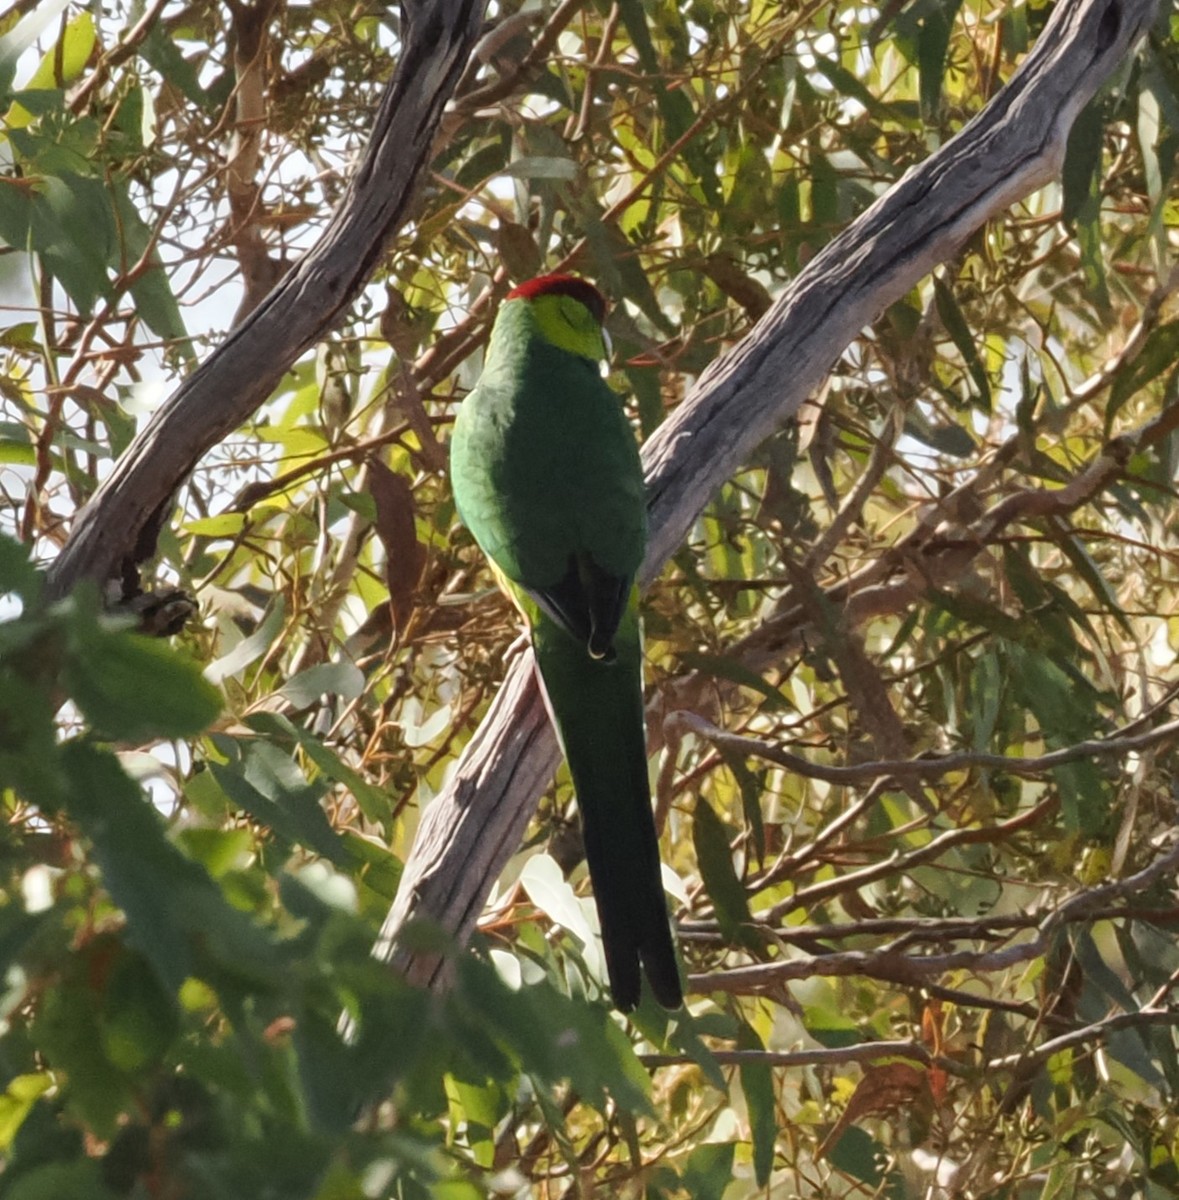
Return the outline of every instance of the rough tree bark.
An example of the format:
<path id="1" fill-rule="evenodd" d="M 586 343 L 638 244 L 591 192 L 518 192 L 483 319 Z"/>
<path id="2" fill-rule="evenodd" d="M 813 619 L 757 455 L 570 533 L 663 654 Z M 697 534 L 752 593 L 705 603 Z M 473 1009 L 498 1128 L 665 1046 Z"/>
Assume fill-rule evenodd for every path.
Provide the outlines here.
<path id="1" fill-rule="evenodd" d="M 111 474 L 76 519 L 65 547 L 49 569 L 49 594 L 61 597 L 84 578 L 102 582 L 123 576 L 124 563 L 134 563 L 141 532 L 191 472 L 200 457 L 240 425 L 267 399 L 291 364 L 322 337 L 362 288 L 387 240 L 403 218 L 430 156 L 444 109 L 477 41 L 486 0 L 416 0 L 403 4 L 404 38 L 400 60 L 381 102 L 364 156 L 342 202 L 320 239 L 208 359 L 174 393 L 122 455 Z"/>
<path id="2" fill-rule="evenodd" d="M 1040 39 L 1010 81 L 960 133 L 900 181 L 818 254 L 744 340 L 712 364 L 677 411 L 644 446 L 652 540 L 640 579 L 650 584 L 715 491 L 750 457 L 760 443 L 794 415 L 857 333 L 955 251 L 988 218 L 1059 175 L 1070 128 L 1077 114 L 1134 47 L 1153 20 L 1157 0 L 1060 0 Z M 398 935 L 410 918 L 428 918 L 464 941 L 472 931 L 495 879 L 520 843 L 524 829 L 558 762 L 557 747 L 533 678 L 531 653 L 514 662 L 490 710 L 469 743 L 450 784 L 425 811 L 400 887 L 375 951 L 417 983 L 435 984 L 441 977 L 441 959 L 403 946 Z"/>

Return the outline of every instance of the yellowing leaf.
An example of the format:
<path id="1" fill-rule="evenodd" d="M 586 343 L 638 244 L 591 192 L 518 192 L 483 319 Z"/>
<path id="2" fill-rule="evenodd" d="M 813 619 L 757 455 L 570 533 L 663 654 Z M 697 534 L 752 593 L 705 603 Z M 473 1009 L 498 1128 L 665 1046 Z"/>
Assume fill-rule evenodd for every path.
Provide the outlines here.
<path id="1" fill-rule="evenodd" d="M 5 1092 L 0 1095 L 0 1148 L 6 1149 L 11 1143 L 37 1098 L 53 1085 L 53 1078 L 47 1073 L 18 1075 L 11 1079 Z"/>
<path id="2" fill-rule="evenodd" d="M 91 56 L 97 43 L 97 36 L 92 14 L 87 10 L 83 10 L 67 23 L 60 42 L 44 56 L 24 90 L 35 91 L 62 87 L 71 83 L 80 76 Z M 33 115 L 18 102 L 14 102 L 5 118 L 9 128 L 24 128 L 34 120 Z"/>
<path id="3" fill-rule="evenodd" d="M 211 517 L 199 519 L 185 523 L 183 527 L 186 531 L 200 536 L 222 538 L 234 537 L 244 529 L 246 518 L 244 513 L 230 512 Z"/>

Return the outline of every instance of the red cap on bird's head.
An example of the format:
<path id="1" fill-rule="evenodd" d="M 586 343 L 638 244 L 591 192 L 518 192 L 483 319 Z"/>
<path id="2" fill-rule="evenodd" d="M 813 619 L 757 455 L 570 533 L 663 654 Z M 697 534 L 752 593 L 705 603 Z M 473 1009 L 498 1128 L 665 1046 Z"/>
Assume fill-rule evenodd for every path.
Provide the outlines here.
<path id="1" fill-rule="evenodd" d="M 599 324 L 603 324 L 606 316 L 606 300 L 596 287 L 580 277 L 561 274 L 549 274 L 533 278 L 519 284 L 508 293 L 506 300 L 521 298 L 531 300 L 544 295 L 567 295 L 583 304 L 594 316 Z"/>

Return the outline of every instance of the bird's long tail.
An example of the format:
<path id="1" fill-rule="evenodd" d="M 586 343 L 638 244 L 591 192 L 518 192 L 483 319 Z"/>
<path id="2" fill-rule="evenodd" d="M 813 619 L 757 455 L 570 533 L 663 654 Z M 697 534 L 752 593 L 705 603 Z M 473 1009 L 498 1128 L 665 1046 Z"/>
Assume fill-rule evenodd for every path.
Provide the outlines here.
<path id="1" fill-rule="evenodd" d="M 570 635 L 546 618 L 533 622 L 533 644 L 550 711 L 568 761 L 581 812 L 586 855 L 601 926 L 612 997 L 620 1011 L 630 1011 L 638 1004 L 644 971 L 658 1002 L 669 1009 L 682 1004 L 682 993 L 661 878 L 661 868 L 648 779 L 642 687 L 641 641 L 637 613 L 637 597 L 633 597 L 614 640 L 615 656 L 612 660 L 595 659 Z"/>

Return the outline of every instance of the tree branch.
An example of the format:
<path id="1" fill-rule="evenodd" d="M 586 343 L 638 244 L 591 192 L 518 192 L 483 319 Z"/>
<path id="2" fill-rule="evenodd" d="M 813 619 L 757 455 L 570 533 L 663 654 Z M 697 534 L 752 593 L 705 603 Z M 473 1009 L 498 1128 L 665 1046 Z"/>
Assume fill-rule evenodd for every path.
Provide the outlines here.
<path id="1" fill-rule="evenodd" d="M 1153 19 L 1156 0 L 1061 0 L 1037 43 L 1005 88 L 961 132 L 885 194 L 812 260 L 746 338 L 709 366 L 681 407 L 646 444 L 643 456 L 648 480 L 651 539 L 640 582 L 650 585 L 714 492 L 745 462 L 762 441 L 792 417 L 857 333 L 945 258 L 949 258 L 982 223 L 1059 174 L 1071 125 L 1079 111 L 1136 44 Z M 512 853 L 559 756 L 533 681 L 530 654 L 515 664 L 462 758 L 452 782 L 425 812 L 396 899 L 383 928 L 376 952 L 418 982 L 435 980 L 441 960 L 398 947 L 398 932 L 410 917 L 426 917 L 464 940 L 470 934 L 492 883 Z"/>
<path id="2" fill-rule="evenodd" d="M 928 1049 L 916 1042 L 899 1040 L 861 1043 L 843 1047 L 819 1048 L 794 1051 L 738 1050 L 713 1050 L 712 1057 L 722 1066 L 764 1065 L 782 1068 L 806 1066 L 838 1066 L 850 1063 L 870 1063 L 887 1058 L 912 1059 L 926 1066 L 939 1065 L 963 1074 L 963 1065 L 948 1059 L 935 1059 Z M 695 1061 L 689 1055 L 649 1053 L 638 1056 L 645 1067 L 652 1068 L 677 1065 L 690 1065 Z"/>
<path id="3" fill-rule="evenodd" d="M 865 976 L 917 987 L 953 971 L 966 971 L 975 975 L 1004 971 L 1043 956 L 1062 925 L 1092 919 L 1100 912 L 1110 919 L 1109 906 L 1143 892 L 1179 868 L 1179 842 L 1141 870 L 1126 878 L 1078 892 L 1047 914 L 1033 938 L 986 950 L 959 949 L 927 954 L 904 954 L 898 944 L 870 950 L 837 951 L 826 954 L 804 955 L 688 977 L 689 992 L 728 992 L 752 994 L 780 987 L 785 981 L 823 976 Z M 909 860 L 886 863 L 890 871 L 909 868 L 937 856 L 915 853 Z M 801 890 L 796 897 L 799 907 L 813 900 Z M 771 922 L 780 918 L 779 905 L 764 916 Z M 952 831 L 939 838 L 942 850 L 957 831 Z"/>
<path id="4" fill-rule="evenodd" d="M 787 751 L 763 739 L 728 733 L 696 714 L 680 711 L 670 715 L 666 720 L 676 732 L 689 731 L 736 755 L 756 757 L 783 767 L 801 776 L 843 785 L 861 784 L 878 779 L 899 780 L 934 778 L 952 772 L 975 770 L 998 771 L 1026 777 L 1039 775 L 1072 762 L 1103 756 L 1125 756 L 1179 736 L 1179 720 L 1170 721 L 1138 734 L 1120 731 L 1107 737 L 1090 739 L 1033 757 L 974 752 L 958 752 L 895 760 L 885 760 L 842 766 L 819 764 Z"/>
<path id="5" fill-rule="evenodd" d="M 76 519 L 69 540 L 49 570 L 48 593 L 61 597 L 83 578 L 103 582 L 121 576 L 125 562 L 133 565 L 139 536 L 189 474 L 201 456 L 246 420 L 269 396 L 289 366 L 333 325 L 365 284 L 387 240 L 404 217 L 429 156 L 445 106 L 475 44 L 485 5 L 479 0 L 438 0 L 430 5 L 408 4 L 401 58 L 380 105 L 365 154 L 341 204 L 318 242 L 218 349 L 174 393 L 122 455 L 111 474 Z"/>

